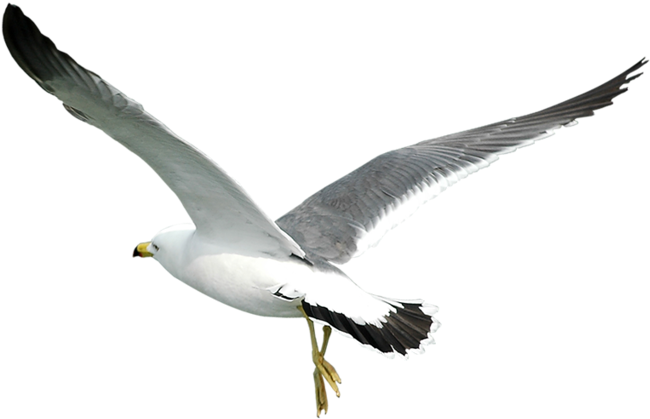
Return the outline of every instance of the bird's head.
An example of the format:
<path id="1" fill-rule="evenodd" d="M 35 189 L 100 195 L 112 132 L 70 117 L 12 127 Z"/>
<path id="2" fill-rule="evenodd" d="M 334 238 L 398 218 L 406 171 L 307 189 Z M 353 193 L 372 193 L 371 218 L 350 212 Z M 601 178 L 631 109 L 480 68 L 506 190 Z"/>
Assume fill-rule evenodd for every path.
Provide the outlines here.
<path id="1" fill-rule="evenodd" d="M 133 257 L 152 257 L 162 264 L 168 271 L 178 265 L 187 253 L 187 245 L 195 230 L 193 226 L 184 224 L 169 227 L 157 233 L 151 241 L 141 243 L 137 245 L 133 252 Z"/>

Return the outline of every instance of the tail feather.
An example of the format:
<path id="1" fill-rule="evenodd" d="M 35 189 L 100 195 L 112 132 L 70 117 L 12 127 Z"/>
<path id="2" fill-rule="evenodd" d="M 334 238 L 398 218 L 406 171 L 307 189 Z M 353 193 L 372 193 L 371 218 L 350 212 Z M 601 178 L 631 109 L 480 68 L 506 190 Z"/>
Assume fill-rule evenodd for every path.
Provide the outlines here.
<path id="1" fill-rule="evenodd" d="M 400 302 L 377 297 L 391 306 L 390 312 L 382 319 L 378 325 L 368 323 L 360 324 L 343 314 L 329 310 L 325 307 L 302 300 L 302 306 L 306 314 L 311 318 L 325 322 L 340 331 L 352 337 L 361 343 L 370 346 L 387 355 L 397 353 L 407 357 L 410 352 L 423 350 L 424 345 L 434 342 L 432 336 L 441 323 L 433 316 L 437 311 L 437 307 L 418 301 Z"/>

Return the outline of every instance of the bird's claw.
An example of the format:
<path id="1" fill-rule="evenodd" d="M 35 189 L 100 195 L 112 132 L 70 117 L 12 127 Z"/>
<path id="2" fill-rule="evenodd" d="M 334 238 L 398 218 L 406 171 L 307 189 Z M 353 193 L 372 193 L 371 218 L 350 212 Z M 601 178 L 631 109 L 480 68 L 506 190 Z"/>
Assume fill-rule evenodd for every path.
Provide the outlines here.
<path id="1" fill-rule="evenodd" d="M 340 392 L 337 383 L 341 385 L 341 379 L 335 369 L 330 363 L 326 361 L 320 353 L 314 355 L 314 362 L 316 366 L 313 375 L 315 384 L 317 411 L 317 416 L 320 417 L 321 410 L 327 413 L 328 407 L 328 402 L 325 385 L 326 381 L 334 391 L 339 398 L 340 396 Z"/>

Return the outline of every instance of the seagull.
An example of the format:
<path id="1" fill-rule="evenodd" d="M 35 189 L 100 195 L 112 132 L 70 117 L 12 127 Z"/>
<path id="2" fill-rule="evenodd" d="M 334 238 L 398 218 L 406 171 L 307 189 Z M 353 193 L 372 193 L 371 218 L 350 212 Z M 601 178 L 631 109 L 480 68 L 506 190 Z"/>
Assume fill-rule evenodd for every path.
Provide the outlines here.
<path id="1" fill-rule="evenodd" d="M 58 49 L 17 6 L 9 4 L 4 12 L 3 33 L 8 49 L 20 68 L 42 88 L 62 101 L 65 109 L 76 118 L 100 129 L 145 161 L 178 197 L 194 225 L 177 225 L 162 230 L 149 241 L 137 244 L 133 257 L 151 257 L 159 262 L 171 275 L 199 291 L 231 307 L 260 316 L 305 318 L 309 328 L 312 351 L 317 416 L 328 410 L 327 385 L 339 396 L 341 379 L 336 369 L 324 358 L 333 328 L 382 354 L 404 356 L 420 352 L 431 342 L 440 322 L 434 317 L 438 307 L 419 300 L 399 300 L 370 294 L 360 288 L 339 267 L 363 253 L 425 203 L 468 175 L 488 166 L 500 156 L 552 135 L 555 129 L 576 124 L 576 119 L 593 115 L 595 110 L 611 105 L 612 99 L 627 90 L 624 86 L 642 74 L 636 72 L 648 61 L 643 59 L 613 79 L 579 96 L 532 114 L 508 119 L 489 125 L 421 142 L 382 154 L 316 193 L 274 222 L 255 203 L 238 183 L 206 155 L 179 137 L 132 99 Z M 323 336 L 319 347 L 314 322 L 323 323 Z"/>

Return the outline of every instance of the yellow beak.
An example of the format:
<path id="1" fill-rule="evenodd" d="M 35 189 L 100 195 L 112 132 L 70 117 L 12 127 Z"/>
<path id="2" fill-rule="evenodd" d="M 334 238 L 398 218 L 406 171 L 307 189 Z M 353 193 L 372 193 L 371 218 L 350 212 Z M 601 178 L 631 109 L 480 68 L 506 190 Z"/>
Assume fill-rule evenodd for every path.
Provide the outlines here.
<path id="1" fill-rule="evenodd" d="M 133 257 L 139 256 L 140 257 L 151 257 L 154 255 L 153 254 L 147 251 L 148 246 L 152 243 L 150 242 L 144 242 L 136 246 L 133 253 Z"/>

